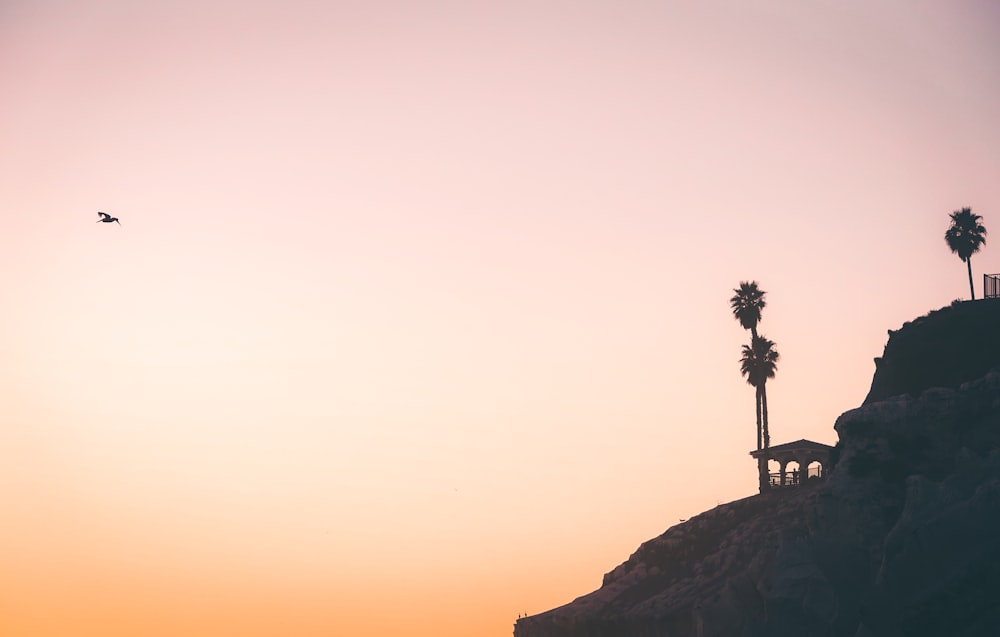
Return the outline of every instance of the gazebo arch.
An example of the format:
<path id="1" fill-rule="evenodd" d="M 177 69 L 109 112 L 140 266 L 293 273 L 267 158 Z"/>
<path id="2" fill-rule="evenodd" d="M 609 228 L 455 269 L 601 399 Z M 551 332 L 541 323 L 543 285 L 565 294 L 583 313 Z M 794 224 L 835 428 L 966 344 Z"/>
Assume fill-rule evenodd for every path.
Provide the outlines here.
<path id="1" fill-rule="evenodd" d="M 760 490 L 763 494 L 767 489 L 797 486 L 804 483 L 810 478 L 823 479 L 828 467 L 832 446 L 804 439 L 750 452 L 750 455 L 758 461 L 758 472 L 761 477 Z M 767 465 L 770 460 L 776 461 L 781 468 L 775 473 L 768 473 Z M 786 472 L 786 468 L 791 461 L 797 463 L 799 469 L 794 472 Z M 808 467 L 813 462 L 819 463 L 819 468 L 815 475 L 810 474 Z"/>

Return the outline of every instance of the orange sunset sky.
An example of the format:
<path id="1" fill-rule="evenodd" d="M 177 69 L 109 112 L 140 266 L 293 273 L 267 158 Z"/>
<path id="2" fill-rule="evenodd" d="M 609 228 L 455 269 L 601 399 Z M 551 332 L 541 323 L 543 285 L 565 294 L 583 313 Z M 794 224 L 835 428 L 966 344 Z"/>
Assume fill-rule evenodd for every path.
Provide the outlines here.
<path id="1" fill-rule="evenodd" d="M 756 491 L 754 393 L 739 374 L 740 347 L 749 338 L 730 314 L 728 300 L 740 280 L 757 279 L 769 295 L 760 330 L 781 352 L 778 375 L 767 387 L 773 444 L 804 438 L 833 444 L 835 417 L 862 402 L 889 329 L 969 293 L 965 267 L 943 242 L 949 212 L 968 205 L 1000 233 L 1000 5 L 987 0 L 528 1 L 0 0 L 0 299 L 0 634 L 9 637 L 509 636 L 518 614 L 542 612 L 593 589 L 640 544 L 688 516 Z M 991 239 L 972 261 L 979 295 L 983 272 L 1000 272 L 1000 252 Z M 119 217 L 122 224 L 95 224 L 99 209 Z"/>

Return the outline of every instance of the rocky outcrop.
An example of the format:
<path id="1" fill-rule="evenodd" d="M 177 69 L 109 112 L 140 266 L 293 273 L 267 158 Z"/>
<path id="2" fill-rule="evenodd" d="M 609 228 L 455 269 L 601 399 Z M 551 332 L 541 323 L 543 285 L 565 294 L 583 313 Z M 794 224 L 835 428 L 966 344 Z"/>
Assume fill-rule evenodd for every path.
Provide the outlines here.
<path id="1" fill-rule="evenodd" d="M 957 302 L 906 323 L 898 330 L 888 330 L 889 337 L 882 356 L 875 359 L 876 370 L 864 405 L 901 394 L 917 395 L 924 389 L 932 387 L 955 387 L 962 383 L 982 377 L 987 371 L 1000 363 L 1000 332 L 997 328 L 1000 311 L 1000 299 L 983 299 L 978 301 Z"/>
<path id="2" fill-rule="evenodd" d="M 516 622 L 514 637 L 852 637 L 939 636 L 974 637 L 1000 634 L 1000 369 L 994 368 L 969 381 L 960 369 L 949 377 L 963 379 L 952 387 L 922 386 L 909 375 L 906 392 L 871 400 L 846 413 L 834 423 L 840 439 L 838 463 L 826 482 L 757 495 L 716 507 L 643 544 L 629 559 L 606 575 L 601 588 L 566 605 Z M 924 317 L 923 329 L 946 330 L 950 311 Z M 890 367 L 879 366 L 885 388 L 902 381 L 891 376 Z M 1000 310 L 1000 303 L 982 305 Z"/>

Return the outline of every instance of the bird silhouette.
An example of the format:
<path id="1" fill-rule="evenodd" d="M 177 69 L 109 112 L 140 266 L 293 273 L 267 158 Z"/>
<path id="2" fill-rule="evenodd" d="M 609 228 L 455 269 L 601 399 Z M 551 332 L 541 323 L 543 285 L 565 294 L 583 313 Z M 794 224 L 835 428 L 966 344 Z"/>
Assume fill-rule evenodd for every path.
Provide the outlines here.
<path id="1" fill-rule="evenodd" d="M 98 214 L 101 218 L 96 222 L 102 222 L 106 223 L 115 222 L 121 225 L 117 217 L 113 217 L 108 214 L 104 212 L 98 211 L 97 215 Z"/>

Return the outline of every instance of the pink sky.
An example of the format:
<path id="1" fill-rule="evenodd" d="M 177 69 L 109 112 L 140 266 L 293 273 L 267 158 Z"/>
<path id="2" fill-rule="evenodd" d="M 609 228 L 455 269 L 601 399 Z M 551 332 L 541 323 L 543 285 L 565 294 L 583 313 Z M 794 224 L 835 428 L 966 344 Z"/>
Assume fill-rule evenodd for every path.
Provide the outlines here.
<path id="1" fill-rule="evenodd" d="M 0 338 L 0 565 L 0 631 L 6 636 L 467 636 L 508 636 L 517 614 L 541 612 L 590 591 L 640 544 L 687 516 L 754 492 L 754 398 L 736 363 L 747 335 L 731 317 L 727 300 L 740 280 L 755 279 L 769 292 L 761 332 L 776 341 L 783 358 L 767 395 L 774 444 L 804 437 L 833 444 L 835 417 L 862 402 L 889 328 L 969 294 L 964 267 L 942 241 L 949 211 L 970 205 L 992 229 L 1000 217 L 1000 10 L 991 2 L 292 2 L 15 0 L 0 3 L 0 172 L 4 176 Z M 1000 267 L 992 240 L 972 259 L 976 280 Z M 120 217 L 122 225 L 95 224 L 97 209 Z"/>

